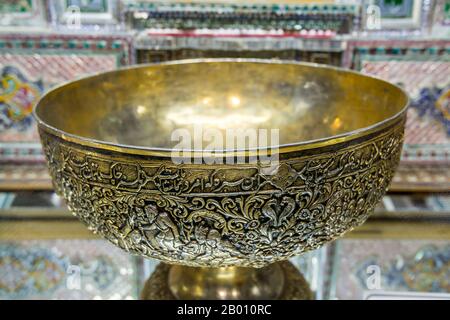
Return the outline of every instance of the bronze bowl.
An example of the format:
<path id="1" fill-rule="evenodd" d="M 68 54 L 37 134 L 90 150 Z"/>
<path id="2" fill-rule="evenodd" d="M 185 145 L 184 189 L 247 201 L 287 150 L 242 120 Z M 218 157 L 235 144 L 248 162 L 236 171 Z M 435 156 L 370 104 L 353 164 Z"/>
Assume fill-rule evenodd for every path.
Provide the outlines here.
<path id="1" fill-rule="evenodd" d="M 317 248 L 365 222 L 388 187 L 400 159 L 408 99 L 401 89 L 385 81 L 342 69 L 306 63 L 240 59 L 209 59 L 180 61 L 151 65 L 142 65 L 92 76 L 63 85 L 47 93 L 34 109 L 42 144 L 56 192 L 65 199 L 71 211 L 92 230 L 128 252 L 174 264 L 201 267 L 262 267 Z M 279 129 L 278 144 L 254 147 L 214 149 L 215 163 L 206 163 L 202 150 L 194 140 L 191 149 L 174 157 L 171 135 L 176 129 L 185 129 L 192 134 L 194 125 L 223 132 L 227 129 Z M 258 157 L 263 152 L 278 156 L 276 165 L 270 164 L 270 173 Z"/>

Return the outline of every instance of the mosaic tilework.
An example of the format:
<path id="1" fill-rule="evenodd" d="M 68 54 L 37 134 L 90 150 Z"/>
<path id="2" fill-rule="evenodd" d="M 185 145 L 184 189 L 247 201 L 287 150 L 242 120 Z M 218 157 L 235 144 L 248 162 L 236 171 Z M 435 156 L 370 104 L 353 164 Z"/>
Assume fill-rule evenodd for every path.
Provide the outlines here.
<path id="1" fill-rule="evenodd" d="M 402 161 L 431 162 L 450 162 L 450 114 L 449 110 L 450 84 L 450 41 L 412 41 L 408 42 L 388 41 L 357 41 L 349 45 L 349 51 L 344 58 L 345 64 L 363 72 L 380 77 L 403 87 L 410 96 L 411 100 L 411 106 L 409 110 L 405 132 L 405 144 Z"/>
<path id="2" fill-rule="evenodd" d="M 327 265 L 329 257 L 328 246 L 325 246 L 320 248 L 289 259 L 290 262 L 298 269 L 309 284 L 310 288 L 314 293 L 315 299 L 324 299 L 324 290 L 327 286 L 328 276 L 328 272 Z M 142 279 L 146 279 L 150 277 L 159 263 L 159 261 L 155 259 L 143 259 L 143 266 Z M 140 283 L 142 288 L 143 282 Z"/>
<path id="3" fill-rule="evenodd" d="M 441 36 L 446 37 L 450 36 L 450 0 L 440 0 L 436 2 L 434 15 L 433 28 L 433 33 Z"/>
<path id="4" fill-rule="evenodd" d="M 5 192 L 0 192 L 0 209 L 2 209 L 9 208 L 14 200 L 15 196 L 14 194 Z"/>
<path id="5" fill-rule="evenodd" d="M 0 28 L 5 27 L 9 27 L 13 26 L 20 27 L 45 27 L 47 23 L 46 8 L 45 1 L 39 0 L 18 0 L 14 1 L 10 0 L 4 0 L 0 2 Z"/>
<path id="6" fill-rule="evenodd" d="M 284 3 L 242 3 L 238 1 L 230 3 L 210 3 L 206 2 L 202 3 L 175 1 L 162 2 L 132 1 L 125 8 L 125 13 L 129 26 L 135 29 L 151 28 L 188 30 L 199 29 L 203 30 L 208 29 L 249 30 L 280 30 L 297 33 L 311 31 L 330 31 L 334 34 L 349 34 L 354 28 L 354 23 L 359 17 L 359 6 L 335 3 L 320 4 L 316 1 L 312 3 L 294 3 L 290 4 Z"/>
<path id="7" fill-rule="evenodd" d="M 209 50 L 199 50 L 187 48 L 177 50 L 143 49 L 137 50 L 137 61 L 140 63 L 155 63 L 173 60 L 205 58 L 246 58 L 269 59 L 294 60 L 326 64 L 338 66 L 341 62 L 341 52 L 312 51 L 290 50 Z"/>
<path id="8" fill-rule="evenodd" d="M 39 190 L 53 190 L 52 182 L 49 175 L 47 166 L 43 163 L 31 164 L 26 163 L 22 164 L 16 164 L 0 163 L 0 189 L 12 190 L 30 190 L 34 189 Z"/>
<path id="9" fill-rule="evenodd" d="M 338 248 L 334 265 L 334 293 L 332 298 L 343 299 L 363 299 L 365 290 L 373 290 L 428 292 L 450 292 L 450 241 L 404 240 L 354 240 L 346 239 L 338 241 Z M 379 284 L 373 276 L 375 271 L 380 275 Z"/>
<path id="10" fill-rule="evenodd" d="M 0 141 L 4 142 L 31 141 L 38 141 L 37 133 L 31 113 L 34 105 L 38 100 L 42 93 L 53 86 L 86 74 L 110 70 L 114 69 L 117 65 L 117 57 L 109 55 L 91 55 L 79 54 L 75 56 L 69 55 L 58 55 L 41 53 L 19 54 L 12 55 L 4 52 L 0 57 L 0 70 L 2 81 L 11 84 L 2 88 L 4 90 L 0 104 L 0 113 L 3 117 L 0 121 Z"/>
<path id="11" fill-rule="evenodd" d="M 390 191 L 413 192 L 418 190 L 423 191 L 430 191 L 445 192 L 449 190 L 450 186 L 450 168 L 446 163 L 437 165 L 432 163 L 426 164 L 419 164 L 404 162 L 398 169 L 389 188 Z M 20 190 L 24 189 L 49 190 L 53 190 L 52 182 L 48 173 L 48 168 L 43 162 L 39 163 L 30 163 L 16 164 L 0 163 L 0 190 Z M 38 161 L 42 161 L 40 155 Z M 10 154 L 9 158 L 13 157 Z"/>
<path id="12" fill-rule="evenodd" d="M 32 108 L 43 93 L 52 87 L 84 75 L 116 69 L 117 67 L 129 64 L 131 60 L 131 38 L 123 36 L 85 36 L 51 35 L 45 36 L 7 35 L 0 37 L 0 149 L 0 156 L 4 161 L 7 154 L 16 154 L 19 149 L 19 158 L 33 161 L 35 157 L 34 150 L 31 145 L 15 144 L 17 142 L 34 142 L 38 146 L 38 139 L 34 121 L 31 114 Z M 22 152 L 25 148 L 27 152 Z"/>
<path id="13" fill-rule="evenodd" d="M 0 299 L 136 299 L 138 294 L 137 283 L 137 264 L 134 258 L 109 244 L 101 240 L 56 240 L 34 241 L 20 241 L 0 242 Z"/>

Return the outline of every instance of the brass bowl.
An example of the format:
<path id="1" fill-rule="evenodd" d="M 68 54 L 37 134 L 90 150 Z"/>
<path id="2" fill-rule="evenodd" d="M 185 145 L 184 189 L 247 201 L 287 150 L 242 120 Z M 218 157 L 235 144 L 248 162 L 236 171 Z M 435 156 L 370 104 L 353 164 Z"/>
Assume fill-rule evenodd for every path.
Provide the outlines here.
<path id="1" fill-rule="evenodd" d="M 365 221 L 388 187 L 400 159 L 408 98 L 401 89 L 384 81 L 343 69 L 303 63 L 255 60 L 210 59 L 206 60 L 190 60 L 139 66 L 92 76 L 60 86 L 44 96 L 35 109 L 40 136 L 56 191 L 64 197 L 71 211 L 92 230 L 128 252 L 174 264 L 209 267 L 239 266 L 244 267 L 262 267 L 318 247 L 342 235 Z M 189 156 L 181 155 L 193 163 L 174 163 L 171 133 L 176 129 L 184 128 L 192 132 L 193 124 L 222 131 L 232 128 L 279 129 L 279 143 L 269 150 L 280 159 L 269 175 L 261 162 L 249 161 L 268 148 L 224 148 L 216 152 L 214 159 L 222 159 L 224 163 L 208 164 L 196 161 L 203 156 L 195 141 Z M 238 156 L 243 156 L 247 163 L 232 163 Z"/>

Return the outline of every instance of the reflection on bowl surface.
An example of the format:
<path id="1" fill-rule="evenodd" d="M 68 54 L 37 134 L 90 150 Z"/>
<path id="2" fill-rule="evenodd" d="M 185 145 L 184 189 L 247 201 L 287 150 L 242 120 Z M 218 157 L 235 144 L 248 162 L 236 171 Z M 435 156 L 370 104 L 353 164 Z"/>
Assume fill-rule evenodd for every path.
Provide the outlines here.
<path id="1" fill-rule="evenodd" d="M 211 62 L 172 64 L 136 68 L 108 73 L 72 83 L 53 92 L 44 99 L 36 114 L 47 124 L 68 133 L 96 140 L 126 145 L 161 148 L 172 148 L 171 134 L 176 129 L 185 128 L 191 131 L 195 124 L 207 129 L 280 129 L 280 144 L 290 144 L 335 136 L 374 125 L 400 112 L 406 103 L 405 98 L 399 89 L 387 83 L 357 74 L 329 68 L 308 65 L 262 62 Z"/>

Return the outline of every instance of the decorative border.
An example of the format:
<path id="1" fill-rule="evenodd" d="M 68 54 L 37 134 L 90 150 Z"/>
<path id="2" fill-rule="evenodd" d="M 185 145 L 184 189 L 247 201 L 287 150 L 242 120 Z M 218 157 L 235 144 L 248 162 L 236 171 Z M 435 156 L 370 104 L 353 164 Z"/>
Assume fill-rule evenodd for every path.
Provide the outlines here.
<path id="1" fill-rule="evenodd" d="M 118 66 L 129 65 L 134 61 L 132 51 L 132 40 L 130 36 L 77 35 L 64 35 L 62 34 L 40 35 L 10 34 L 8 35 L 0 35 L 0 51 L 13 54 L 17 52 L 33 53 L 37 50 L 41 50 L 41 52 L 50 52 L 56 54 L 78 53 L 101 54 L 109 53 L 118 55 Z"/>

